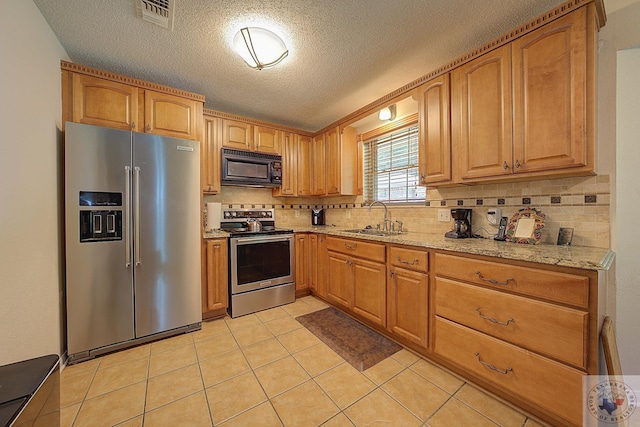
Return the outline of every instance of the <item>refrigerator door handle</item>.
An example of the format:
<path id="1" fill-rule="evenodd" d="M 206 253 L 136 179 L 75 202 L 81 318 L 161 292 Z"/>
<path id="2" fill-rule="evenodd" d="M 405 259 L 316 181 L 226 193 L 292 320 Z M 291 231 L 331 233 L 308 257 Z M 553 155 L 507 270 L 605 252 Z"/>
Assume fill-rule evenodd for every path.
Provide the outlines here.
<path id="1" fill-rule="evenodd" d="M 134 169 L 134 191 L 135 197 L 134 204 L 134 243 L 135 265 L 136 267 L 141 265 L 140 246 L 140 167 L 135 166 Z"/>
<path id="2" fill-rule="evenodd" d="M 131 170 L 130 166 L 125 166 L 125 228 L 125 267 L 127 268 L 131 266 L 131 249 L 130 242 L 131 238 L 130 233 L 130 215 L 131 211 L 130 200 L 130 174 Z"/>

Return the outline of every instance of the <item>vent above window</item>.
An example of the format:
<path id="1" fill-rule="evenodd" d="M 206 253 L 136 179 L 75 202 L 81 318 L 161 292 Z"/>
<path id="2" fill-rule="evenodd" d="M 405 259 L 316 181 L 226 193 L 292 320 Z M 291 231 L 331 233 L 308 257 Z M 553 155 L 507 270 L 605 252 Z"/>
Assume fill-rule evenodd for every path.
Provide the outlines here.
<path id="1" fill-rule="evenodd" d="M 174 14 L 174 6 L 175 0 L 134 0 L 136 5 L 137 15 L 146 21 L 153 23 L 171 31 L 173 31 Z"/>

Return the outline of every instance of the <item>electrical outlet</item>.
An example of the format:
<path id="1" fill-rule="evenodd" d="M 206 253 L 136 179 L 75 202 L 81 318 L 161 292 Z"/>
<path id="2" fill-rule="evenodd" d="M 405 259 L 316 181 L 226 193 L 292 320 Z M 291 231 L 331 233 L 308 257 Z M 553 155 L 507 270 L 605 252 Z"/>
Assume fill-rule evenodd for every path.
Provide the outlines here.
<path id="1" fill-rule="evenodd" d="M 447 222 L 451 221 L 451 213 L 449 209 L 438 209 L 438 221 L 443 222 Z"/>
<path id="2" fill-rule="evenodd" d="M 296 218 L 300 216 L 300 212 L 299 210 L 295 210 L 295 216 Z"/>
<path id="3" fill-rule="evenodd" d="M 501 209 L 499 208 L 492 208 L 487 211 L 487 220 L 491 225 L 496 226 L 497 226 L 502 216 Z"/>

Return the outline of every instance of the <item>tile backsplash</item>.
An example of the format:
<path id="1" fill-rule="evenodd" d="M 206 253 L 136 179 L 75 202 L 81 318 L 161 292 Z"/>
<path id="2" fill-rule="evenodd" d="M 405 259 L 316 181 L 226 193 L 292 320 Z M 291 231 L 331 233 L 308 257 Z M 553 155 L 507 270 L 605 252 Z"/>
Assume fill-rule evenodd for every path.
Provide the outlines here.
<path id="1" fill-rule="evenodd" d="M 495 235 L 497 229 L 487 221 L 486 214 L 490 208 L 502 208 L 502 215 L 511 218 L 520 208 L 531 207 L 541 210 L 546 216 L 542 237 L 543 242 L 556 244 L 559 227 L 574 229 L 573 246 L 610 247 L 610 184 L 608 175 L 553 179 L 511 183 L 502 183 L 429 189 L 424 203 L 407 206 L 389 205 L 391 220 L 402 220 L 405 230 L 444 233 L 452 228 L 452 222 L 438 222 L 438 209 L 461 207 L 473 209 L 472 231 L 483 236 Z M 377 204 L 370 211 L 361 196 L 306 198 L 273 197 L 270 189 L 224 186 L 220 194 L 213 196 L 205 195 L 204 202 L 220 202 L 225 207 L 272 207 L 276 209 L 276 222 L 278 227 L 307 227 L 311 225 L 311 209 L 315 207 L 326 208 L 326 222 L 340 227 L 357 228 L 382 223 L 383 208 Z"/>

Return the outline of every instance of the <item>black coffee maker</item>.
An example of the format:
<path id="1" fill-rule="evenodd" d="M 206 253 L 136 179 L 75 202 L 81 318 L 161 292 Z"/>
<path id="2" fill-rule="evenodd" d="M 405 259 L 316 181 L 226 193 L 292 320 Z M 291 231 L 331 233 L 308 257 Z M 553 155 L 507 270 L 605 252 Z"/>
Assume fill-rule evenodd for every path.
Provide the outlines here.
<path id="1" fill-rule="evenodd" d="M 452 238 L 469 238 L 473 237 L 471 227 L 472 209 L 462 209 L 457 208 L 455 209 L 451 209 L 451 215 L 454 222 L 454 229 L 445 233 L 445 237 Z"/>
<path id="2" fill-rule="evenodd" d="M 324 209 L 317 209 L 313 208 L 315 209 L 311 209 L 311 218 L 312 226 L 325 225 L 325 214 Z"/>

